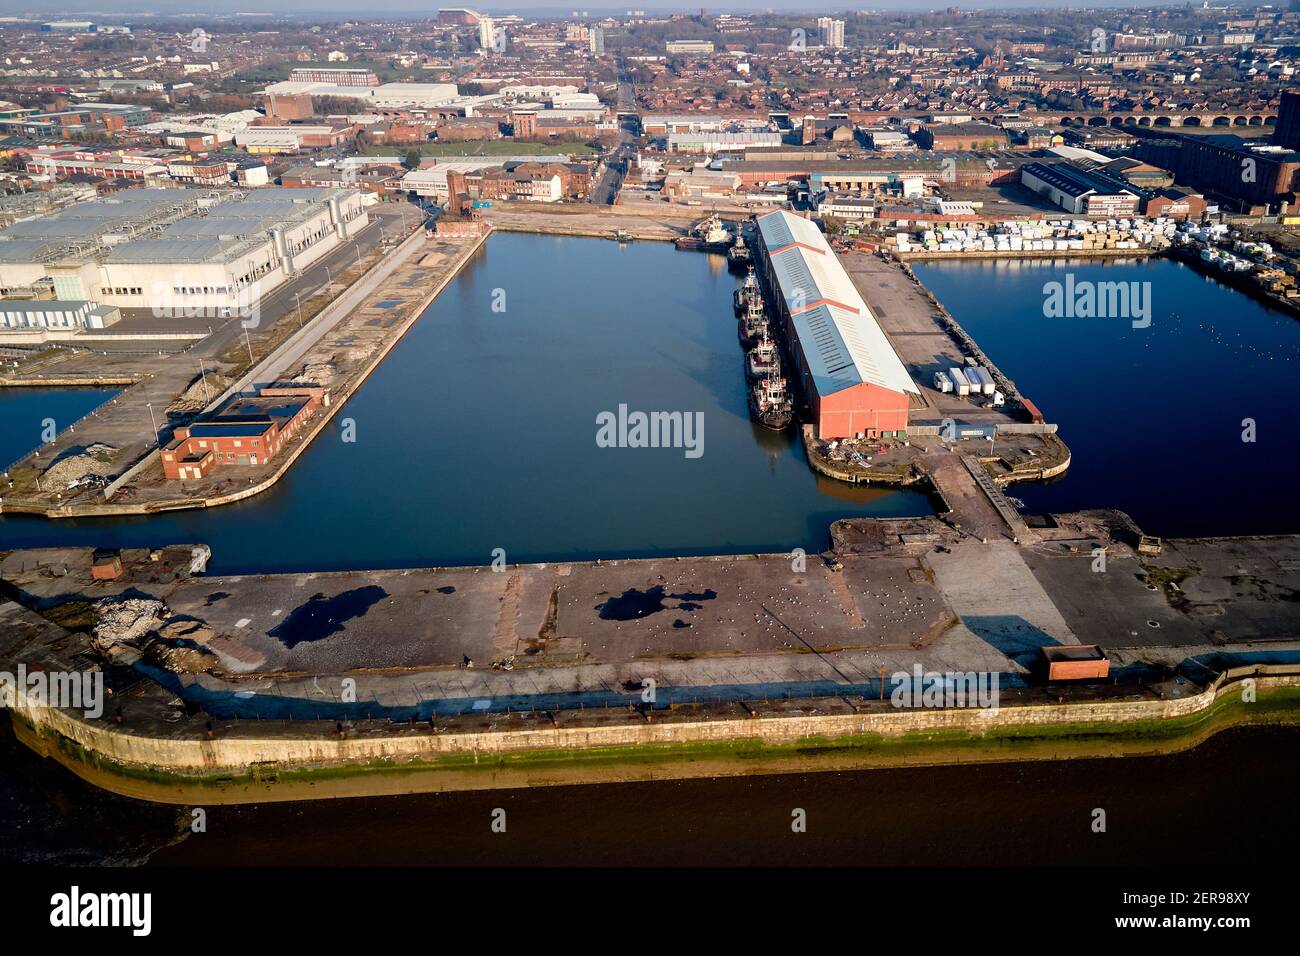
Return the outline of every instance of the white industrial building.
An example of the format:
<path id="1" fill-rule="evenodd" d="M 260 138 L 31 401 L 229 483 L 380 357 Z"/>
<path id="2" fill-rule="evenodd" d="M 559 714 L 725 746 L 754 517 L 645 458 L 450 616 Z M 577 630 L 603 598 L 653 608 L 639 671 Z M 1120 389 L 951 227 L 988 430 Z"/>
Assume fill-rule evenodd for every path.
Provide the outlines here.
<path id="1" fill-rule="evenodd" d="M 0 334 L 13 330 L 79 331 L 89 329 L 103 329 L 115 323 L 119 317 L 119 309 L 86 301 L 36 300 L 0 301 Z"/>
<path id="2" fill-rule="evenodd" d="M 730 132 L 670 133 L 667 138 L 668 151 L 675 152 L 705 154 L 711 155 L 725 149 L 743 149 L 781 146 L 783 137 L 779 132 L 758 130 L 747 130 Z"/>
<path id="3" fill-rule="evenodd" d="M 247 192 L 194 189 L 133 189 L 72 206 L 46 218 L 22 222 L 0 231 L 0 296 L 7 298 L 53 297 L 59 300 L 148 309 L 160 315 L 213 314 L 223 308 L 244 309 L 363 228 L 368 222 L 365 197 L 357 190 L 326 188 L 287 189 L 267 188 Z"/>
<path id="4" fill-rule="evenodd" d="M 271 84 L 265 90 L 266 94 L 282 96 L 304 94 L 317 97 L 331 97 L 357 100 L 360 108 L 382 109 L 387 108 L 436 108 L 450 105 L 461 99 L 456 85 L 451 83 L 387 83 L 372 87 L 338 85 L 320 82 L 287 80 Z"/>
<path id="5" fill-rule="evenodd" d="M 477 159 L 459 159 L 438 161 L 434 166 L 423 166 L 404 175 L 401 181 L 401 189 L 405 192 L 444 203 L 448 200 L 447 174 L 451 172 L 471 173 L 503 166 L 511 162 L 524 162 L 544 164 L 557 163 L 566 163 L 570 160 L 565 154 L 537 155 L 503 156 Z"/>

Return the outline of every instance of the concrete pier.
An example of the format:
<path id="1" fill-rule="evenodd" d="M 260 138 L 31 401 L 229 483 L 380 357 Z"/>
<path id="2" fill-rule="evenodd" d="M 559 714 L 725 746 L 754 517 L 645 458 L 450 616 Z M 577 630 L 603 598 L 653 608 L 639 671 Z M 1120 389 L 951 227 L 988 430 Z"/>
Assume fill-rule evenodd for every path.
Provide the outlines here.
<path id="1" fill-rule="evenodd" d="M 832 532 L 841 571 L 815 556 L 773 555 L 473 568 L 207 578 L 190 573 L 190 547 L 124 553 L 121 578 L 92 582 L 88 549 L 14 551 L 0 557 L 0 669 L 39 668 L 48 673 L 106 667 L 114 694 L 102 718 L 15 701 L 24 741 L 85 771 L 124 781 L 241 779 L 260 766 L 267 775 L 374 761 L 437 761 L 537 750 L 560 752 L 618 747 L 630 759 L 664 745 L 714 746 L 748 739 L 764 746 L 945 730 L 980 735 L 989 730 L 1181 720 L 1206 712 L 1247 676 L 1261 692 L 1300 685 L 1300 649 L 1292 594 L 1300 589 L 1300 536 L 1172 541 L 1159 556 L 1139 556 L 1131 545 L 1139 531 L 1119 512 L 1052 516 L 1038 523 L 1036 543 L 979 542 L 933 519 L 838 521 Z M 919 667 L 925 672 L 998 674 L 999 708 L 901 708 L 890 702 L 897 678 Z M 1099 642 L 1111 660 L 1111 679 L 1098 685 L 1044 686 L 1031 672 L 1041 646 Z M 110 641 L 99 626 L 106 604 L 123 599 L 158 603 L 157 620 L 131 639 Z M 246 780 L 225 797 L 248 800 Z M 166 800 L 156 788 L 136 794 Z"/>

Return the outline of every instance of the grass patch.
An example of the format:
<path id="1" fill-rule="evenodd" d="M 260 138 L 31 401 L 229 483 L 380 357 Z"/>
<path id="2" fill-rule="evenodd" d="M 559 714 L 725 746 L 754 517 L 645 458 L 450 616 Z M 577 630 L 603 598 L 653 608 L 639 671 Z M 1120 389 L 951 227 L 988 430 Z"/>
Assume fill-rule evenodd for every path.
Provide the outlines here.
<path id="1" fill-rule="evenodd" d="M 1184 580 L 1200 572 L 1194 568 L 1173 568 L 1158 567 L 1146 569 L 1148 573 L 1148 583 L 1154 585 L 1162 590 L 1168 590 L 1170 584 L 1181 584 Z"/>
<path id="2" fill-rule="evenodd" d="M 45 619 L 70 631 L 89 630 L 99 622 L 99 614 L 95 607 L 95 602 L 87 600 L 70 600 L 41 610 L 40 613 Z"/>

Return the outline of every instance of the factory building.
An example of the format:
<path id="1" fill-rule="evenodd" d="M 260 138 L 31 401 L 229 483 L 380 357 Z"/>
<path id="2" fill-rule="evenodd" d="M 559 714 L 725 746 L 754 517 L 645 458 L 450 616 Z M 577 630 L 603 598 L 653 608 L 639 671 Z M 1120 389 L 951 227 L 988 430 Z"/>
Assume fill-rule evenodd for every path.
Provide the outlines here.
<path id="1" fill-rule="evenodd" d="M 365 227 L 368 218 L 362 193 L 349 189 L 263 189 L 247 192 L 182 189 L 127 189 L 97 200 L 75 204 L 43 219 L 19 222 L 0 231 L 0 296 L 18 298 L 42 297 L 52 291 L 55 299 L 94 302 L 126 308 L 146 308 L 161 316 L 217 315 L 221 309 L 247 309 L 277 286 Z"/>
<path id="2" fill-rule="evenodd" d="M 201 479 L 220 466 L 254 466 L 267 464 L 277 456 L 285 444 L 317 410 L 330 404 L 328 392 L 322 387 L 288 383 L 260 387 L 253 393 L 234 396 L 215 412 L 186 426 L 178 427 L 160 456 L 165 477 L 172 480 Z"/>
<path id="3" fill-rule="evenodd" d="M 899 357 L 816 224 L 788 212 L 774 212 L 758 217 L 759 262 L 774 300 L 771 304 L 785 333 L 811 414 L 811 422 L 819 439 L 902 437 L 906 434 L 911 395 L 920 393 Z"/>
<path id="4" fill-rule="evenodd" d="M 14 331 L 23 332 L 34 330 L 45 331 L 78 331 L 88 329 L 103 329 L 115 323 L 119 317 L 119 312 L 116 308 L 83 301 L 37 300 L 0 301 L 0 342 L 6 332 Z"/>
<path id="5" fill-rule="evenodd" d="M 1085 170 L 1068 163 L 1054 164 L 1032 163 L 1020 168 L 1022 185 L 1043 196 L 1063 209 L 1076 215 L 1120 217 L 1132 216 L 1138 212 L 1142 200 L 1141 191 L 1120 179 L 1094 170 Z"/>

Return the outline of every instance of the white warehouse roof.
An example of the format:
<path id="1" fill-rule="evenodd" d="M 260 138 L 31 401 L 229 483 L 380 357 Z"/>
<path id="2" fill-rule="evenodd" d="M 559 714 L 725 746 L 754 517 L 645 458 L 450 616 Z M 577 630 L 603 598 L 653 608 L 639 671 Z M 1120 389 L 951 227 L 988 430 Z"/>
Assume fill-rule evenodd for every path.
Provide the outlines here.
<path id="1" fill-rule="evenodd" d="M 899 392 L 919 393 L 917 386 L 816 224 L 787 212 L 779 211 L 760 216 L 757 221 L 762 241 L 772 264 L 776 280 L 819 392 L 826 395 L 860 383 L 870 383 Z"/>

